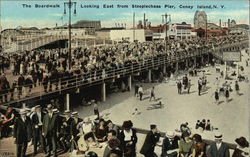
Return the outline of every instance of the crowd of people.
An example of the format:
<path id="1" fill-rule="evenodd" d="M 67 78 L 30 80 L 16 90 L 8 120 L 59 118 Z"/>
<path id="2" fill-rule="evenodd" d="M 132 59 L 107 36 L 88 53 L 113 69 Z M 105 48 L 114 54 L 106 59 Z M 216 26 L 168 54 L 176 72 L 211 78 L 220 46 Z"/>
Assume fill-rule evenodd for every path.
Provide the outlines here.
<path id="1" fill-rule="evenodd" d="M 10 106 L 5 115 L 1 113 L 1 137 L 14 136 L 17 149 L 16 156 L 18 157 L 22 157 L 26 155 L 27 147 L 33 147 L 33 156 L 35 156 L 39 153 L 43 153 L 47 156 L 57 156 L 58 154 L 69 153 L 75 153 L 75 155 L 84 155 L 91 157 L 136 157 L 139 152 L 146 157 L 157 157 L 155 151 L 155 147 L 161 147 L 161 157 L 225 157 L 230 157 L 229 146 L 222 141 L 223 137 L 221 133 L 215 130 L 214 142 L 209 144 L 202 139 L 201 135 L 192 133 L 188 126 L 188 123 L 180 124 L 180 135 L 174 131 L 167 131 L 163 133 L 158 130 L 156 124 L 151 124 L 150 126 L 141 148 L 137 147 L 138 140 L 137 131 L 134 127 L 132 121 L 128 120 L 124 121 L 122 125 L 118 126 L 111 121 L 113 120 L 104 120 L 95 112 L 96 117 L 93 120 L 88 117 L 82 118 L 79 117 L 77 112 L 71 112 L 67 110 L 61 113 L 49 103 L 46 108 L 43 108 L 39 105 L 35 106 L 31 111 L 27 109 L 22 109 L 18 112 Z M 245 137 L 240 137 L 235 139 L 237 146 L 232 155 L 234 157 L 243 157 L 247 155 L 247 151 L 249 144 Z M 209 121 L 202 120 L 197 122 L 196 127 L 208 130 L 212 129 Z M 102 153 L 97 151 L 102 149 Z"/>
<path id="2" fill-rule="evenodd" d="M 31 144 L 33 148 L 33 155 L 36 156 L 39 152 L 43 152 L 47 156 L 57 156 L 58 154 L 67 152 L 79 154 L 85 154 L 91 157 L 101 155 L 95 151 L 104 147 L 103 157 L 135 157 L 139 152 L 146 157 L 157 157 L 153 149 L 157 146 L 162 147 L 161 157 L 165 157 L 169 156 L 174 157 L 180 156 L 185 157 L 191 156 L 196 157 L 229 157 L 229 148 L 222 140 L 222 134 L 215 134 L 215 143 L 209 145 L 203 141 L 201 135 L 192 133 L 188 127 L 188 123 L 182 124 L 180 127 L 181 136 L 177 136 L 174 132 L 167 131 L 161 146 L 159 142 L 162 135 L 155 124 L 151 124 L 143 145 L 141 149 L 137 147 L 138 137 L 131 120 L 124 121 L 121 126 L 114 125 L 112 120 L 105 120 L 101 118 L 97 106 L 94 106 L 95 119 L 85 118 L 79 118 L 78 113 L 67 110 L 61 113 L 56 105 L 48 104 L 46 108 L 42 106 L 38 105 L 34 107 L 30 110 L 26 109 L 22 109 L 18 112 L 10 106 L 5 113 L 0 113 L 0 138 L 14 136 L 17 149 L 17 157 L 24 157 L 28 148 Z M 91 48 L 79 48 L 74 50 L 72 54 L 72 59 L 71 68 L 69 68 L 67 49 L 41 50 L 29 51 L 17 54 L 8 54 L 1 57 L 0 68 L 0 102 L 5 102 L 19 98 L 24 95 L 29 96 L 33 87 L 39 86 L 43 86 L 44 92 L 48 92 L 69 87 L 71 85 L 77 85 L 76 81 L 92 81 L 99 78 L 105 78 L 113 69 L 122 69 L 132 65 L 145 64 L 161 56 L 165 56 L 171 59 L 178 57 L 207 49 L 212 49 L 224 44 L 231 44 L 240 41 L 245 40 L 246 36 L 225 36 L 210 38 L 208 40 L 202 39 L 184 40 L 180 41 L 172 40 L 168 41 L 165 48 L 165 43 L 161 41 L 138 43 L 122 43 L 110 46 L 103 46 Z M 234 150 L 233 157 L 240 157 L 239 154 L 243 156 L 247 153 L 244 149 L 250 147 L 245 137 L 236 138 L 237 148 Z M 191 80 L 186 74 L 182 79 L 177 82 L 178 93 L 182 94 L 184 88 L 189 94 L 191 86 Z M 223 88 L 217 88 L 215 94 L 216 101 L 219 101 L 219 93 L 222 89 L 228 102 L 230 90 L 228 83 L 226 81 Z M 210 120 L 197 121 L 196 129 L 211 130 Z M 198 83 L 198 96 L 202 91 L 206 90 L 207 78 L 204 76 L 199 78 Z M 135 85 L 135 94 L 142 102 L 144 91 L 142 85 Z M 151 88 L 149 101 L 156 100 L 155 95 L 154 87 Z M 235 91 L 240 95 L 238 82 L 235 82 Z M 5 74 L 10 68 L 12 76 Z M 135 114 L 139 112 L 136 108 Z M 17 78 L 14 81 L 10 78 Z M 196 71 L 193 75 L 197 75 Z"/>
<path id="3" fill-rule="evenodd" d="M 115 45 L 106 45 L 97 47 L 85 48 L 77 48 L 73 50 L 71 62 L 69 67 L 69 57 L 66 49 L 53 49 L 47 50 L 45 49 L 28 51 L 11 54 L 2 54 L 0 57 L 0 72 L 1 76 L 0 81 L 0 102 L 6 102 L 14 99 L 15 98 L 20 98 L 22 95 L 29 96 L 33 87 L 39 86 L 43 86 L 44 92 L 48 92 L 60 88 L 64 88 L 74 84 L 74 82 L 82 83 L 85 81 L 90 82 L 94 80 L 107 77 L 109 75 L 115 75 L 114 70 L 130 68 L 139 64 L 146 65 L 153 60 L 158 60 L 159 56 L 164 56 L 171 60 L 183 56 L 189 55 L 197 51 L 212 50 L 224 44 L 229 45 L 247 39 L 247 36 L 233 35 L 225 36 L 209 38 L 206 41 L 204 38 L 188 39 L 180 41 L 181 40 L 169 40 L 165 45 L 165 41 L 149 41 L 141 43 L 140 42 L 130 43 L 119 43 Z M 11 70 L 12 74 L 10 75 L 6 75 L 6 70 Z"/>

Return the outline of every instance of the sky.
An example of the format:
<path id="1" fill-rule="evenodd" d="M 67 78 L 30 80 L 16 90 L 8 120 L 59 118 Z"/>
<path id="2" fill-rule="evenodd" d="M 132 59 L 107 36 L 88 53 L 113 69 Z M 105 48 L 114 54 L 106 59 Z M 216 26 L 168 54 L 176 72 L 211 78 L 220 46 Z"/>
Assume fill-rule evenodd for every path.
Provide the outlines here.
<path id="1" fill-rule="evenodd" d="M 203 9 L 207 14 L 208 18 L 208 22 L 219 24 L 219 19 L 222 19 L 222 24 L 228 20 L 226 19 L 234 19 L 238 23 L 242 23 L 249 24 L 249 0 L 199 0 L 201 1 L 193 0 L 143 0 L 139 1 L 135 0 L 112 1 L 96 0 L 75 0 L 77 12 L 76 16 L 72 16 L 72 23 L 81 20 L 100 20 L 103 27 L 114 27 L 116 23 L 125 23 L 128 28 L 133 26 L 133 13 L 135 13 L 135 23 L 137 24 L 139 20 L 143 20 L 143 14 L 146 13 L 146 18 L 150 21 L 152 26 L 162 24 L 162 15 L 166 13 L 171 15 L 171 23 L 180 23 L 184 21 L 193 25 L 193 20 L 196 10 L 202 10 L 197 8 L 197 5 L 216 5 L 219 7 L 215 9 Z M 68 1 L 59 0 L 28 0 L 24 1 L 10 0 L 1 0 L 1 18 L 0 16 L 2 29 L 15 28 L 19 26 L 26 27 L 36 27 L 40 28 L 49 27 L 54 27 L 58 25 L 66 24 L 68 20 L 68 14 L 64 15 L 64 2 Z M 156 9 L 148 8 L 144 9 L 131 7 L 132 4 L 144 5 L 161 5 L 163 8 L 154 8 Z M 60 5 L 60 8 L 34 8 L 35 4 L 45 5 L 50 4 L 56 4 Z M 81 8 L 81 5 L 99 5 L 99 9 L 95 8 Z M 108 8 L 103 8 L 103 4 L 114 5 L 114 8 L 106 9 Z M 116 8 L 117 4 L 124 5 L 129 5 L 129 8 Z M 174 5 L 176 9 L 164 8 L 164 5 Z M 185 6 L 193 6 L 193 9 L 185 8 L 180 8 L 180 5 Z M 31 8 L 24 8 L 23 4 L 31 5 Z M 224 8 L 220 8 L 223 4 Z"/>

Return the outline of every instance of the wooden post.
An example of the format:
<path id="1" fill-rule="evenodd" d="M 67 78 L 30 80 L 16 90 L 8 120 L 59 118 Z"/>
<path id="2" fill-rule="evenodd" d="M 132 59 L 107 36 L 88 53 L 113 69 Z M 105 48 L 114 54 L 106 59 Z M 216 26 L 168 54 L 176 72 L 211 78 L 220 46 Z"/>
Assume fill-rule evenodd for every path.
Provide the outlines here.
<path id="1" fill-rule="evenodd" d="M 177 61 L 176 63 L 175 67 L 176 65 L 175 69 L 176 73 L 179 69 L 179 66 Z"/>
<path id="2" fill-rule="evenodd" d="M 129 91 L 131 91 L 132 87 L 132 78 L 130 74 L 128 77 L 128 81 Z"/>
<path id="3" fill-rule="evenodd" d="M 240 78 L 239 77 L 239 62 L 237 62 L 237 68 L 236 77 L 237 75 L 236 79 Z"/>
<path id="4" fill-rule="evenodd" d="M 66 110 L 71 110 L 69 109 L 70 107 L 70 94 L 68 92 L 66 95 Z"/>
<path id="5" fill-rule="evenodd" d="M 166 71 L 166 65 L 164 65 L 163 68 L 163 72 L 165 75 Z"/>
<path id="6" fill-rule="evenodd" d="M 102 101 L 105 102 L 106 100 L 106 85 L 103 81 L 102 86 Z"/>
<path id="7" fill-rule="evenodd" d="M 148 72 L 148 79 L 150 83 L 152 81 L 151 72 L 151 68 Z"/>
<path id="8" fill-rule="evenodd" d="M 224 79 L 226 79 L 227 75 L 227 62 L 225 60 L 225 66 L 224 75 Z"/>

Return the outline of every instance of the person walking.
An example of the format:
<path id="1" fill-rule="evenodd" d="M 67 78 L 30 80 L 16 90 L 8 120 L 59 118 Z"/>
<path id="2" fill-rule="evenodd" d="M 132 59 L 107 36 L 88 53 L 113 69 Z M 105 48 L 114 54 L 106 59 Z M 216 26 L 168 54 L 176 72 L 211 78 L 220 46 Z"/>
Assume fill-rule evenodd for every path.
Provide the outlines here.
<path id="1" fill-rule="evenodd" d="M 179 94 L 183 93 L 182 92 L 182 84 L 180 80 L 177 82 L 178 95 Z"/>
<path id="2" fill-rule="evenodd" d="M 155 97 L 154 86 L 153 86 L 150 93 L 150 100 L 149 100 L 150 102 L 153 97 L 155 101 Z"/>
<path id="3" fill-rule="evenodd" d="M 44 88 L 44 92 L 47 93 L 47 89 L 49 82 L 49 78 L 48 74 L 44 73 L 42 83 Z"/>
<path id="4" fill-rule="evenodd" d="M 154 152 L 155 147 L 157 142 L 158 142 L 160 137 L 159 130 L 158 130 L 156 125 L 152 124 L 151 126 L 150 124 L 150 129 L 151 131 L 147 134 L 143 145 L 140 151 L 140 153 L 144 155 L 146 157 L 157 157 L 157 156 Z"/>
<path id="5" fill-rule="evenodd" d="M 140 99 L 140 101 L 142 101 L 143 93 L 143 89 L 141 84 L 138 90 L 139 95 Z"/>
<path id="6" fill-rule="evenodd" d="M 201 95 L 202 85 L 202 80 L 203 79 L 199 78 L 198 83 L 198 95 L 200 96 Z"/>
<path id="7" fill-rule="evenodd" d="M 46 156 L 50 157 L 49 156 L 51 155 L 51 151 L 53 151 L 52 155 L 55 157 L 56 157 L 56 142 L 58 130 L 57 115 L 53 113 L 53 109 L 51 104 L 50 103 L 47 107 L 47 109 L 48 113 L 44 116 L 43 123 L 43 136 L 45 137 L 47 149 L 46 147 Z"/>
<path id="8" fill-rule="evenodd" d="M 187 84 L 187 91 L 189 95 L 190 92 L 191 84 L 191 80 L 190 78 Z"/>
<path id="9" fill-rule="evenodd" d="M 21 109 L 19 115 L 20 113 L 20 117 L 16 119 L 15 123 L 14 124 L 14 135 L 16 146 L 16 156 L 19 157 L 24 157 L 26 156 L 26 152 L 28 143 L 31 139 L 31 120 L 26 115 L 26 111 L 23 109 Z"/>
<path id="10" fill-rule="evenodd" d="M 230 92 L 229 93 L 229 89 L 230 88 L 226 87 L 225 92 L 226 102 L 229 102 Z"/>
<path id="11" fill-rule="evenodd" d="M 214 93 L 211 95 L 214 96 L 215 100 L 215 104 L 216 102 L 218 106 L 219 104 L 219 90 L 217 88 Z"/>
<path id="12" fill-rule="evenodd" d="M 240 96 L 239 89 L 240 91 L 238 81 L 235 81 L 235 90 L 238 96 L 239 94 Z"/>
<path id="13" fill-rule="evenodd" d="M 17 82 L 18 86 L 18 98 L 19 96 L 19 99 L 22 94 L 22 89 L 24 88 L 22 88 L 25 82 L 25 79 L 23 75 L 21 74 L 18 78 L 18 82 L 17 80 L 18 84 Z"/>
<path id="14" fill-rule="evenodd" d="M 139 85 L 137 84 L 136 83 L 134 88 L 135 90 L 134 96 L 137 97 L 138 95 L 138 93 Z"/>
<path id="15" fill-rule="evenodd" d="M 37 149 L 38 145 L 38 142 L 44 151 L 45 151 L 44 143 L 44 139 L 42 135 L 42 125 L 44 124 L 42 124 L 44 116 L 44 115 L 41 111 L 41 107 L 41 106 L 39 105 L 35 106 L 35 113 L 31 116 L 33 132 L 34 148 L 33 156 L 34 155 L 38 154 L 37 153 Z"/>
<path id="16" fill-rule="evenodd" d="M 184 90 L 187 88 L 188 80 L 187 74 L 185 74 L 184 78 L 183 76 L 183 81 L 182 81 L 184 86 Z"/>
<path id="17" fill-rule="evenodd" d="M 30 75 L 29 74 L 25 80 L 25 84 L 24 82 L 25 86 L 26 90 L 25 88 L 26 91 L 26 97 L 30 96 L 31 92 L 31 90 L 33 86 L 32 76 Z"/>

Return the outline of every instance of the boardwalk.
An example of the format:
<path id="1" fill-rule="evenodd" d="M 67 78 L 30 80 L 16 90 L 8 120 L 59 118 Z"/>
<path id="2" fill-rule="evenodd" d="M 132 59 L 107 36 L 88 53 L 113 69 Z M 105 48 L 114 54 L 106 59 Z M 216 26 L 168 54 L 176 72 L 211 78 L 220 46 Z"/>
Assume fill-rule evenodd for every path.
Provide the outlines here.
<path id="1" fill-rule="evenodd" d="M 168 56 L 164 55 L 152 57 L 149 58 L 145 61 L 140 61 L 139 63 L 130 65 L 120 69 L 111 70 L 97 73 L 92 73 L 85 74 L 84 78 L 87 78 L 87 80 L 83 80 L 81 75 L 80 79 L 75 79 L 80 77 L 76 75 L 76 78 L 71 78 L 71 80 L 72 84 L 67 81 L 68 87 L 65 89 L 72 89 L 78 87 L 76 86 L 81 86 L 90 85 L 94 83 L 100 83 L 103 81 L 110 79 L 116 79 L 117 77 L 124 76 L 132 75 L 136 73 L 149 70 L 157 67 L 161 67 L 165 65 L 170 65 L 174 63 L 179 62 L 196 57 L 204 55 L 209 53 L 213 54 L 216 53 L 222 49 L 223 50 L 234 48 L 237 44 L 237 43 L 229 45 L 225 46 L 224 46 L 220 49 L 211 50 L 205 49 L 201 51 L 195 51 L 178 56 Z M 55 90 L 55 86 L 53 85 L 52 91 L 48 93 L 44 93 L 43 87 L 41 86 L 34 87 L 31 92 L 30 95 L 27 95 L 25 89 L 22 90 L 24 90 L 23 94 L 19 99 L 17 96 L 17 91 L 15 91 L 14 101 L 8 101 L 8 103 L 2 103 L 4 104 L 20 102 L 24 102 L 32 98 L 41 98 L 42 96 L 60 92 L 62 91 L 59 85 L 59 90 Z M 6 75 L 11 84 L 18 77 L 12 76 L 10 71 L 7 71 Z M 241 44 L 245 44 L 246 42 L 247 41 L 240 43 L 238 43 L 238 46 L 241 46 Z"/>

